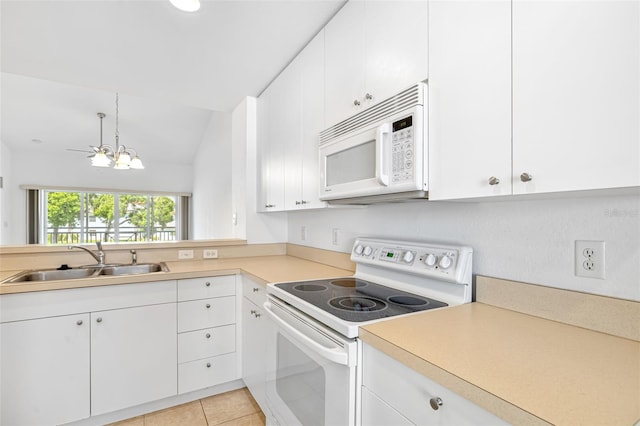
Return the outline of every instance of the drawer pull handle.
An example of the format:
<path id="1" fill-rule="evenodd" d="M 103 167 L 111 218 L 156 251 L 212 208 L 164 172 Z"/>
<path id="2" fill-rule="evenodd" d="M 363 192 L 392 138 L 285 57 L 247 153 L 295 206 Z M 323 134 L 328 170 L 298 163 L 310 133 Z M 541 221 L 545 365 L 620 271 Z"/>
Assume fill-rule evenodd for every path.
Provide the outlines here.
<path id="1" fill-rule="evenodd" d="M 95 320 L 99 323 L 103 322 L 102 321 L 102 318 L 100 317 L 99 317 Z"/>
<path id="2" fill-rule="evenodd" d="M 532 180 L 533 178 L 534 177 L 530 174 L 526 172 L 525 172 L 520 175 L 520 180 L 523 182 L 528 182 Z"/>
<path id="3" fill-rule="evenodd" d="M 258 318 L 262 315 L 259 313 L 255 313 L 254 316 L 255 314 L 255 318 Z"/>
<path id="4" fill-rule="evenodd" d="M 441 398 L 439 397 L 434 397 L 430 399 L 430 405 L 433 410 L 438 410 L 443 404 L 443 402 Z"/>
<path id="5" fill-rule="evenodd" d="M 208 340 L 211 336 L 211 334 L 209 333 L 208 334 L 207 332 L 206 337 Z"/>
<path id="6" fill-rule="evenodd" d="M 252 310 L 251 309 L 250 314 L 255 315 L 256 314 L 256 310 Z"/>
<path id="7" fill-rule="evenodd" d="M 206 308 L 208 309 L 212 307 L 211 306 L 210 304 L 206 304 Z"/>
<path id="8" fill-rule="evenodd" d="M 83 320 L 79 320 L 75 323 L 79 326 L 81 326 L 83 324 Z"/>
<path id="9" fill-rule="evenodd" d="M 207 363 L 206 366 L 208 368 L 212 367 L 211 366 L 211 363 Z"/>
<path id="10" fill-rule="evenodd" d="M 259 290 L 259 288 L 253 288 L 253 292 L 258 292 Z"/>
<path id="11" fill-rule="evenodd" d="M 210 287 L 211 283 L 210 282 L 206 282 L 205 285 L 208 287 Z"/>
<path id="12" fill-rule="evenodd" d="M 497 185 L 501 182 L 500 181 L 497 177 L 493 176 L 488 179 L 489 185 Z"/>

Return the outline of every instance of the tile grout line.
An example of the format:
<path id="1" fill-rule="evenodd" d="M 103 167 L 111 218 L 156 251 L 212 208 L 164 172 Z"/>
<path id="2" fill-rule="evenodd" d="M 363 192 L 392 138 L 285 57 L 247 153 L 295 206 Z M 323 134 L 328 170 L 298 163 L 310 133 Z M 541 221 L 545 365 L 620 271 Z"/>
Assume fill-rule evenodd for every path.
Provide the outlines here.
<path id="1" fill-rule="evenodd" d="M 207 419 L 206 413 L 204 409 L 204 407 L 202 403 L 202 399 L 199 399 L 198 401 L 204 418 L 207 426 L 209 426 L 208 417 Z"/>

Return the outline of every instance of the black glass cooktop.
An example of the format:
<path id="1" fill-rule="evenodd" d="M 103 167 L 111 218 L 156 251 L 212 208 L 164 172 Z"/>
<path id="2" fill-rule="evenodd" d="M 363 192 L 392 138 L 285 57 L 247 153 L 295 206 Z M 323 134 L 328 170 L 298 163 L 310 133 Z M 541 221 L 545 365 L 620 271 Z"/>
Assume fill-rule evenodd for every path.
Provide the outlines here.
<path id="1" fill-rule="evenodd" d="M 346 321 L 355 322 L 367 321 L 436 308 L 448 306 L 446 303 L 425 297 L 416 295 L 367 281 L 351 277 L 337 279 L 282 283 L 274 284 L 278 288 Z"/>

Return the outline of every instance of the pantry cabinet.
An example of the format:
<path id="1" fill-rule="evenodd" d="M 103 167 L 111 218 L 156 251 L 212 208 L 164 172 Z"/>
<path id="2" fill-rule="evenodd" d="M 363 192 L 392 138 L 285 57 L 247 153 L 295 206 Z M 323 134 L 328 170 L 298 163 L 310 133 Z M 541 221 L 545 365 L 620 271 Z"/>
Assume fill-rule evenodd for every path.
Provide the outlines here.
<path id="1" fill-rule="evenodd" d="M 640 186 L 640 60 L 640 4 L 636 2 L 573 2 L 569 1 L 543 2 L 494 0 L 475 2 L 431 1 L 429 8 L 429 87 L 430 199 L 449 199 Z"/>
<path id="2" fill-rule="evenodd" d="M 176 368 L 176 303 L 166 303 L 165 304 L 95 312 L 91 313 L 91 412 L 93 416 L 106 413 L 175 395 L 177 387 Z"/>
<path id="3" fill-rule="evenodd" d="M 425 424 L 452 425 L 470 424 L 477 425 L 507 425 L 508 423 L 450 390 L 365 343 L 363 347 L 362 374 L 362 425 L 421 425 Z"/>
<path id="4" fill-rule="evenodd" d="M 18 321 L 0 324 L 0 425 L 30 425 L 61 424 L 90 417 L 90 329 L 89 314 L 75 314 L 62 316 Z"/>
<path id="5" fill-rule="evenodd" d="M 327 127 L 334 125 L 363 109 L 396 93 L 409 86 L 427 78 L 427 1 L 370 1 L 350 0 L 325 27 L 326 93 L 325 113 Z"/>

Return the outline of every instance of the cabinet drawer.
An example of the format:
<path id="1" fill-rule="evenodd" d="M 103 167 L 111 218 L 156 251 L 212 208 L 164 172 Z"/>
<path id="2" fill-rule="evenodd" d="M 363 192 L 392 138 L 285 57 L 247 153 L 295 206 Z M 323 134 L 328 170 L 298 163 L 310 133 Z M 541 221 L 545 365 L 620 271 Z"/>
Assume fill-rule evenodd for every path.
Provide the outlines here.
<path id="1" fill-rule="evenodd" d="M 257 306 L 262 307 L 266 299 L 266 286 L 246 277 L 242 277 L 243 289 L 243 296 L 247 298 Z"/>
<path id="2" fill-rule="evenodd" d="M 508 425 L 503 420 L 466 399 L 381 352 L 366 343 L 363 347 L 363 386 L 405 417 L 415 424 L 464 424 L 487 425 Z M 430 398 L 441 398 L 442 405 L 437 411 L 430 407 Z M 363 412 L 369 408 L 363 405 Z"/>
<path id="3" fill-rule="evenodd" d="M 178 303 L 178 332 L 190 331 L 226 325 L 235 323 L 235 315 L 236 311 L 235 300 L 235 296 L 222 297 L 182 302 Z"/>
<path id="4" fill-rule="evenodd" d="M 239 378 L 237 372 L 237 357 L 236 353 L 231 353 L 223 355 L 185 363 L 178 365 L 178 393 L 182 394 L 188 392 L 231 381 Z"/>
<path id="5" fill-rule="evenodd" d="M 178 334 L 178 363 L 183 363 L 224 354 L 235 351 L 235 345 L 236 329 L 234 324 L 183 333 Z"/>
<path id="6" fill-rule="evenodd" d="M 189 279 L 178 280 L 178 301 L 183 301 L 218 297 L 235 295 L 235 291 L 236 275 L 228 275 L 226 276 L 208 277 Z"/>

